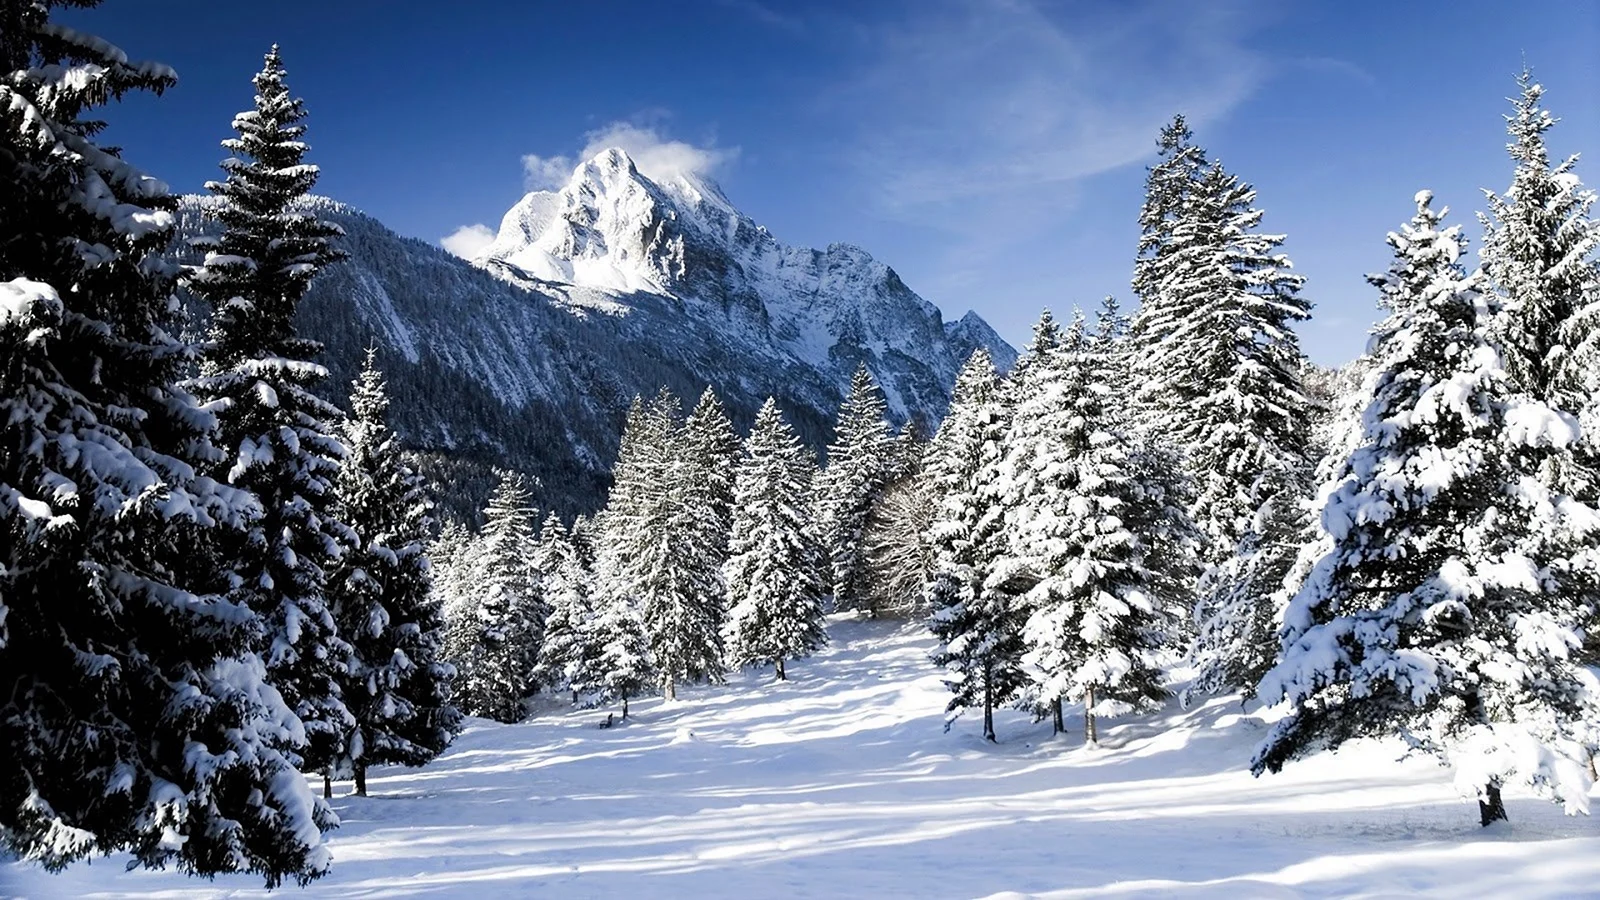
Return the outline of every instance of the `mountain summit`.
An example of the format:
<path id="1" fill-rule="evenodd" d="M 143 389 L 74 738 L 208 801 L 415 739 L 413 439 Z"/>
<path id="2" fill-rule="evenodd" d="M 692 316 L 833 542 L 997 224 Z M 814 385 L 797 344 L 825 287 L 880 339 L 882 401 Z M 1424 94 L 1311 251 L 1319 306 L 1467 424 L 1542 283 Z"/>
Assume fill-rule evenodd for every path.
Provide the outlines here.
<path id="1" fill-rule="evenodd" d="M 787 246 L 733 206 L 714 181 L 686 173 L 654 181 L 642 173 L 625 151 L 612 147 L 579 164 L 562 189 L 529 193 L 505 214 L 496 237 L 473 262 L 517 284 L 558 283 L 620 294 L 649 293 L 680 300 L 687 315 L 715 321 L 749 339 L 753 349 L 795 359 L 847 379 L 858 363 L 865 362 L 883 384 L 892 411 L 901 418 L 919 414 L 937 419 L 959 366 L 976 346 L 987 347 L 1002 367 L 1012 363 L 1016 353 L 975 313 L 947 325 L 936 307 L 906 287 L 893 270 L 856 246 L 835 243 L 823 250 Z"/>

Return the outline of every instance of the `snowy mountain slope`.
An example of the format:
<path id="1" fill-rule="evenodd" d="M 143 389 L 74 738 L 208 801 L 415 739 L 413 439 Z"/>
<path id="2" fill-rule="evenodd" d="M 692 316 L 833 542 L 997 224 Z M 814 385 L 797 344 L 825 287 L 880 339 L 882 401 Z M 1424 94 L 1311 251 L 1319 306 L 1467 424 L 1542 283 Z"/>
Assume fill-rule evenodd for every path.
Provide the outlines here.
<path id="1" fill-rule="evenodd" d="M 976 314 L 951 323 L 862 250 L 842 245 L 815 252 L 782 247 L 732 207 L 713 185 L 686 181 L 663 187 L 641 176 L 626 156 L 614 150 L 580 166 L 569 186 L 556 194 L 531 194 L 509 211 L 491 253 L 474 266 L 422 241 L 404 238 L 347 205 L 320 198 L 313 201 L 320 214 L 344 227 L 347 261 L 329 268 L 314 282 L 299 315 L 302 332 L 325 343 L 334 392 L 343 395 L 365 346 L 376 345 L 395 395 L 392 416 L 408 444 L 449 456 L 448 480 L 466 485 L 457 510 L 474 508 L 488 491 L 487 465 L 509 463 L 541 477 L 543 503 L 569 513 L 593 509 L 600 500 L 626 407 L 636 393 L 651 395 L 664 384 L 691 402 L 707 383 L 716 387 L 742 428 L 767 396 L 776 396 L 803 437 L 818 447 L 828 439 L 837 405 L 856 365 L 864 361 L 883 385 L 897 419 L 917 416 L 935 424 L 943 415 L 956 370 L 975 346 L 984 345 L 1005 365 L 1016 355 Z M 207 199 L 186 198 L 182 219 L 185 234 L 205 232 Z"/>
<path id="2" fill-rule="evenodd" d="M 689 689 L 678 702 L 638 701 L 629 724 L 600 730 L 603 712 L 557 709 L 510 727 L 476 720 L 445 755 L 425 769 L 375 769 L 368 799 L 342 795 L 334 802 L 345 824 L 331 836 L 334 873 L 297 897 L 582 897 L 1120 897 L 1483 896 L 1537 898 L 1592 896 L 1600 877 L 1600 823 L 1527 796 L 1510 799 L 1511 824 L 1480 830 L 1474 804 L 1453 793 L 1448 772 L 1422 759 L 1401 760 L 1399 743 L 1362 741 L 1256 780 L 1244 768 L 1263 727 L 1231 698 L 1111 725 L 1099 750 L 1081 747 L 1081 715 L 1069 715 L 1070 737 L 1051 739 L 1048 725 L 1008 710 L 999 715 L 1000 745 L 985 744 L 970 716 L 944 731 L 945 690 L 926 657 L 932 642 L 921 629 L 835 620 L 830 649 L 790 667 L 791 682 L 775 685 L 767 672 L 737 675 L 723 687 Z M 28 897 L 263 897 L 249 877 L 194 882 L 172 873 L 123 872 L 120 857 L 53 876 L 14 863 L 0 871 L 0 893 Z"/>

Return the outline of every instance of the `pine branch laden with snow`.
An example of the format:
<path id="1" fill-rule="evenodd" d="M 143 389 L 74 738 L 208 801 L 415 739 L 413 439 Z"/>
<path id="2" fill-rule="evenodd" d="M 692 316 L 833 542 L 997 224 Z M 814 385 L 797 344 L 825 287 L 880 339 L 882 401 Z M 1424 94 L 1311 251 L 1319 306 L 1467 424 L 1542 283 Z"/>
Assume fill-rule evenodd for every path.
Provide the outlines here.
<path id="1" fill-rule="evenodd" d="M 372 350 L 351 392 L 352 414 L 342 429 L 348 449 L 335 486 L 335 516 L 355 529 L 359 541 L 340 561 L 329 580 L 328 593 L 338 631 L 353 649 L 354 665 L 340 680 L 343 699 L 357 726 L 343 741 L 343 752 L 336 769 L 352 769 L 356 776 L 358 793 L 364 793 L 366 768 L 375 764 L 422 765 L 444 750 L 460 727 L 460 712 L 448 702 L 455 670 L 443 660 L 443 618 L 432 596 L 431 570 L 424 544 L 432 530 L 432 504 L 419 477 L 404 464 L 386 420 L 389 396 Z"/>
<path id="2" fill-rule="evenodd" d="M 207 476 L 222 460 L 213 411 L 175 383 L 194 357 L 177 339 L 176 271 L 162 259 L 175 221 L 165 186 L 95 143 L 95 109 L 132 91 L 161 92 L 176 81 L 170 68 L 131 61 L 110 43 L 49 21 L 50 3 L 0 2 L 0 44 L 7 69 L 0 77 L 0 322 L 0 446 L 0 546 L 0 780 L 0 836 L 8 850 L 53 870 L 90 855 L 128 851 L 136 865 L 198 873 L 254 872 L 270 884 L 316 879 L 330 864 L 320 830 L 332 821 L 278 748 L 303 742 L 303 726 L 268 680 L 255 650 L 263 625 L 257 613 L 229 597 L 209 551 L 262 511 L 250 495 Z"/>
<path id="3" fill-rule="evenodd" d="M 945 682 L 953 694 L 947 709 L 952 721 L 963 709 L 982 709 L 984 738 L 994 741 L 993 709 L 1012 701 L 1025 682 L 1022 667 L 1024 614 L 1018 599 L 1018 586 L 993 578 L 1005 544 L 1005 517 L 999 471 L 1009 414 L 1001 387 L 988 354 L 980 348 L 972 355 L 955 384 L 952 406 L 932 443 L 925 476 L 938 499 L 930 531 L 933 559 L 932 572 L 925 589 L 930 629 L 940 642 L 932 660 L 947 671 Z"/>
<path id="4" fill-rule="evenodd" d="M 738 467 L 730 557 L 724 569 L 729 610 L 726 642 L 730 663 L 736 666 L 774 664 L 778 679 L 785 679 L 784 661 L 805 657 L 825 644 L 823 590 L 819 577 L 819 552 L 809 529 L 809 492 L 815 467 L 809 453 L 782 417 L 775 400 L 769 398 L 758 414 Z"/>
<path id="5" fill-rule="evenodd" d="M 865 523 L 891 476 L 895 458 L 894 441 L 887 422 L 885 397 L 865 365 L 857 368 L 839 413 L 834 443 L 828 446 L 826 466 L 821 477 L 823 494 L 819 497 L 823 532 L 831 569 L 831 591 L 835 610 L 855 609 L 863 604 L 870 592 L 863 550 Z"/>
<path id="6" fill-rule="evenodd" d="M 253 107 L 234 118 L 236 137 L 223 142 L 235 155 L 222 162 L 228 178 L 207 185 L 218 198 L 216 213 L 224 228 L 208 246 L 205 261 L 188 272 L 189 287 L 214 310 L 213 330 L 200 375 L 190 382 L 193 391 L 220 414 L 221 440 L 230 456 L 212 469 L 215 477 L 256 496 L 262 511 L 243 534 L 220 547 L 219 565 L 232 574 L 231 598 L 268 620 L 260 649 L 274 683 L 306 727 L 306 742 L 288 749 L 304 768 L 325 769 L 344 752 L 343 742 L 357 724 L 341 698 L 340 682 L 359 668 L 352 647 L 340 634 L 326 595 L 329 572 L 358 543 L 354 532 L 333 514 L 334 487 L 345 452 L 334 425 L 343 414 L 316 392 L 327 372 L 312 360 L 321 348 L 295 335 L 294 314 L 315 272 L 341 257 L 327 242 L 338 230 L 297 207 L 316 181 L 317 168 L 304 164 L 303 107 L 284 85 L 284 69 L 274 46 L 253 81 L 257 91 Z"/>
<path id="7" fill-rule="evenodd" d="M 1254 772 L 1277 771 L 1291 759 L 1359 737 L 1400 733 L 1413 746 L 1454 766 L 1461 788 L 1480 797 L 1484 824 L 1505 816 L 1498 792 L 1505 783 L 1527 784 L 1577 811 L 1586 811 L 1590 777 L 1587 767 L 1600 717 L 1595 676 L 1575 661 L 1585 613 L 1580 597 L 1562 589 L 1565 560 L 1535 553 L 1550 546 L 1534 539 L 1571 500 L 1552 495 L 1534 476 L 1541 452 L 1570 434 L 1570 419 L 1520 392 L 1490 337 L 1498 306 L 1458 264 L 1463 245 L 1457 228 L 1444 228 L 1427 192 L 1421 192 L 1416 217 L 1388 240 L 1396 255 L 1388 274 L 1371 277 L 1391 314 L 1375 331 L 1363 439 L 1323 491 L 1322 525 L 1328 547 L 1285 612 L 1281 658 L 1259 688 L 1267 701 L 1287 700 L 1292 712 L 1274 726 L 1253 760 Z"/>

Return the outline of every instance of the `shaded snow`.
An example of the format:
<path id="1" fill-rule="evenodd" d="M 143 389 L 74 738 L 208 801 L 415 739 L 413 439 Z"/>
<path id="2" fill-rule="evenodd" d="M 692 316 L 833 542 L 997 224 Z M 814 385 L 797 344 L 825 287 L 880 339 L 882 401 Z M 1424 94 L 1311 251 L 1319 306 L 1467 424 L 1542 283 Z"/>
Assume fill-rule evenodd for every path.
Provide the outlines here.
<path id="1" fill-rule="evenodd" d="M 1244 769 L 1264 726 L 1230 699 L 1113 724 L 1093 751 L 1081 746 L 1081 715 L 1069 715 L 1069 737 L 1051 740 L 1048 726 L 1007 710 L 999 715 L 1000 746 L 986 745 L 973 715 L 943 731 L 945 692 L 926 657 L 932 643 L 919 628 L 835 621 L 829 650 L 790 666 L 791 682 L 773 685 L 767 672 L 736 675 L 726 687 L 691 689 L 676 703 L 638 701 L 629 724 L 600 730 L 603 712 L 557 710 L 516 726 L 475 721 L 445 756 L 423 770 L 377 769 L 370 780 L 372 797 L 335 800 L 344 826 L 332 834 L 333 874 L 295 897 L 504 897 L 1018 897 L 1582 896 L 1600 881 L 1600 824 L 1529 797 L 1510 797 L 1511 824 L 1480 830 L 1475 805 L 1454 793 L 1449 773 L 1424 760 L 1399 761 L 1398 744 L 1361 742 L 1255 780 Z M 73 868 L 58 877 L 12 864 L 0 892 L 33 897 L 242 897 L 263 895 L 249 877 L 192 882 L 172 873 L 124 873 L 118 859 Z"/>

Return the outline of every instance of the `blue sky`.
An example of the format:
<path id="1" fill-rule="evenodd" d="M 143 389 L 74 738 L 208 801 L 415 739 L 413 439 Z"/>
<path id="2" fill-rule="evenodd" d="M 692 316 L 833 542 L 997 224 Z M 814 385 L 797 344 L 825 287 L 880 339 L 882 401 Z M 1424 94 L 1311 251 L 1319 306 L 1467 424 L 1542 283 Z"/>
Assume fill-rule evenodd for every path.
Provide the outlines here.
<path id="1" fill-rule="evenodd" d="M 1357 355 L 1376 308 L 1361 275 L 1387 265 L 1383 234 L 1409 216 L 1415 191 L 1430 187 L 1474 236 L 1482 188 L 1503 189 L 1510 180 L 1502 117 L 1524 58 L 1548 89 L 1547 103 L 1563 121 L 1551 135 L 1555 153 L 1590 153 L 1577 170 L 1589 186 L 1600 186 L 1600 7 L 1592 0 L 1501 2 L 1048 2 L 1044 0 L 901 0 L 787 3 L 771 0 L 396 3 L 373 0 L 278 0 L 260 5 L 189 0 L 108 0 L 102 7 L 65 16 L 130 53 L 176 66 L 182 81 L 162 99 L 134 99 L 111 113 L 107 140 L 178 190 L 195 190 L 214 175 L 232 114 L 250 103 L 249 79 L 268 44 L 281 43 L 292 89 L 306 98 L 321 191 L 364 209 L 402 233 L 434 241 L 474 223 L 494 227 L 505 209 L 586 147 L 615 140 L 664 164 L 707 170 L 741 208 L 789 244 L 857 243 L 895 268 L 909 285 L 953 315 L 973 307 L 1018 345 L 1042 306 L 1063 310 L 1128 290 L 1142 180 L 1158 126 L 1175 112 L 1188 114 L 1202 146 L 1258 188 L 1266 229 L 1281 232 L 1318 311 L 1301 335 L 1313 359 L 1331 364 Z"/>

